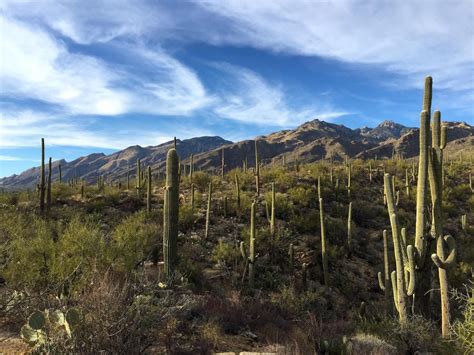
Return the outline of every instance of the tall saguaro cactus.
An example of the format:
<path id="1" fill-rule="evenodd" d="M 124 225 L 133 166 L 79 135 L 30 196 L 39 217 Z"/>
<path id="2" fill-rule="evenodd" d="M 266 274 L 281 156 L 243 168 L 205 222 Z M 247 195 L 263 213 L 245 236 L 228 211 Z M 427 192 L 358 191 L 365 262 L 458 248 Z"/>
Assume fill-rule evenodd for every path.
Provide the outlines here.
<path id="1" fill-rule="evenodd" d="M 249 286 L 252 290 L 254 288 L 255 270 L 255 240 L 256 236 L 255 213 L 255 202 L 252 202 L 251 208 L 250 225 L 249 249 L 249 256 L 248 260 L 249 264 Z"/>
<path id="2" fill-rule="evenodd" d="M 325 229 L 325 220 L 323 206 L 323 199 L 319 198 L 320 220 L 321 242 L 321 246 L 322 260 L 323 272 L 324 282 L 326 289 L 329 285 L 329 281 L 328 260 L 328 252 L 327 248 L 328 248 L 326 240 Z"/>
<path id="3" fill-rule="evenodd" d="M 141 160 L 139 159 L 137 159 L 136 166 L 136 186 L 137 196 L 140 197 L 141 193 L 142 180 L 141 167 Z"/>
<path id="4" fill-rule="evenodd" d="M 405 241 L 400 230 L 394 197 L 392 188 L 390 175 L 387 172 L 384 176 L 384 188 L 387 201 L 387 207 L 390 219 L 394 251 L 396 270 L 392 272 L 391 279 L 395 306 L 398 312 L 400 323 L 404 324 L 407 320 L 407 311 L 406 307 L 407 301 L 407 297 L 413 295 L 415 287 L 415 253 L 414 248 L 410 245 L 405 249 Z"/>
<path id="5" fill-rule="evenodd" d="M 168 279 L 173 275 L 175 266 L 177 261 L 177 244 L 178 228 L 179 206 L 179 179 L 178 170 L 179 158 L 176 149 L 170 149 L 167 154 L 166 169 L 166 183 L 164 191 L 163 238 L 164 271 Z"/>
<path id="6" fill-rule="evenodd" d="M 191 154 L 190 159 L 190 165 L 189 176 L 190 182 L 192 185 L 193 180 L 194 164 L 194 158 L 193 154 Z"/>
<path id="7" fill-rule="evenodd" d="M 211 210 L 212 196 L 212 182 L 210 182 L 209 185 L 208 195 L 207 206 L 206 217 L 205 234 L 205 238 L 207 238 L 209 233 L 210 217 Z"/>
<path id="8" fill-rule="evenodd" d="M 47 211 L 49 211 L 51 207 L 51 192 L 52 174 L 52 159 L 50 156 L 49 160 L 48 169 L 48 173 L 47 192 Z"/>
<path id="9" fill-rule="evenodd" d="M 58 164 L 59 176 L 59 182 L 61 185 L 62 181 L 62 169 L 61 164 Z"/>
<path id="10" fill-rule="evenodd" d="M 438 268 L 438 272 L 440 288 L 442 333 L 443 338 L 448 338 L 450 334 L 450 307 L 449 303 L 447 269 L 455 264 L 456 248 L 455 240 L 450 236 L 443 236 L 442 196 L 443 186 L 442 172 L 443 170 L 443 152 L 446 143 L 445 130 L 441 130 L 441 115 L 440 111 L 435 111 L 433 116 L 432 125 L 432 147 L 429 156 L 429 167 L 428 171 L 429 175 L 430 189 L 433 208 L 432 213 L 431 236 L 436 239 L 436 253 L 431 255 L 432 260 Z M 448 256 L 446 256 L 445 247 L 446 243 L 448 246 Z"/>
<path id="11" fill-rule="evenodd" d="M 259 190 L 260 184 L 260 162 L 258 150 L 258 142 L 259 141 L 255 140 L 255 169 L 256 189 L 256 193 L 258 197 L 260 193 L 260 188 Z"/>
<path id="12" fill-rule="evenodd" d="M 390 313 L 391 305 L 390 307 L 391 302 L 390 299 L 391 287 L 389 257 L 388 249 L 388 245 L 387 230 L 383 230 L 383 236 L 384 258 L 384 275 L 382 278 L 382 273 L 378 271 L 378 275 L 379 287 L 384 291 L 385 301 L 385 311 L 387 315 Z"/>
<path id="13" fill-rule="evenodd" d="M 237 172 L 235 175 L 235 182 L 236 196 L 237 206 L 239 210 L 241 206 L 240 188 L 239 178 Z"/>
<path id="14" fill-rule="evenodd" d="M 225 166 L 225 150 L 223 146 L 221 149 L 221 179 L 224 180 Z"/>
<path id="15" fill-rule="evenodd" d="M 151 166 L 148 166 L 147 171 L 147 212 L 150 213 L 151 211 L 151 203 L 152 185 L 152 181 Z"/>
<path id="16" fill-rule="evenodd" d="M 348 207 L 348 211 L 347 230 L 347 244 L 348 254 L 349 258 L 351 256 L 353 247 L 352 246 L 352 202 L 350 202 Z"/>
<path id="17" fill-rule="evenodd" d="M 271 187 L 272 187 L 271 196 L 271 209 L 270 226 L 270 230 L 272 238 L 276 237 L 275 236 L 275 186 L 274 182 L 272 182 Z"/>
<path id="18" fill-rule="evenodd" d="M 45 185 L 45 149 L 44 138 L 42 138 L 41 141 L 41 164 L 40 185 L 40 211 L 44 213 L 45 203 L 45 190 L 46 192 Z"/>

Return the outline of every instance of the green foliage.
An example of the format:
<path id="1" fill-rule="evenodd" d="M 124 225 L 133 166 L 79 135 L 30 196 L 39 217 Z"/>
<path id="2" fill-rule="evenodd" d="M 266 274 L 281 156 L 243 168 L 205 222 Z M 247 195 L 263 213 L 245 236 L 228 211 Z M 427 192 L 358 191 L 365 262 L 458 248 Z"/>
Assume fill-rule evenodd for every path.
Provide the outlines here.
<path id="1" fill-rule="evenodd" d="M 161 232 L 161 228 L 154 220 L 147 216 L 146 211 L 140 211 L 128 217 L 114 229 L 112 237 L 111 259 L 115 268 L 124 271 L 131 271 L 135 269 L 144 261 L 150 258 L 160 238 Z"/>
<path id="2" fill-rule="evenodd" d="M 200 171 L 195 171 L 193 174 L 193 182 L 198 190 L 202 193 L 206 191 L 207 191 L 209 183 L 211 182 L 211 176 L 208 174 L 204 172 Z"/>
<path id="3" fill-rule="evenodd" d="M 235 265 L 235 263 L 241 259 L 240 251 L 237 247 L 231 244 L 224 242 L 223 240 L 219 240 L 218 244 L 214 248 L 212 252 L 212 257 L 213 261 L 219 264 L 223 264 L 229 266 Z"/>

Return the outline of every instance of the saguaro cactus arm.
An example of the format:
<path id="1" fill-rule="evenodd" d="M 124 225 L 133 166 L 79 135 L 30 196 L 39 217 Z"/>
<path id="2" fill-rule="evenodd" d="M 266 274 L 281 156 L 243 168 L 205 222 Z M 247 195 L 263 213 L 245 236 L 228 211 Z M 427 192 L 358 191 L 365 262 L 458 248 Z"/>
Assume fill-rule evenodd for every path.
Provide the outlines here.
<path id="1" fill-rule="evenodd" d="M 450 235 L 446 235 L 445 237 L 444 235 L 444 240 L 446 243 L 448 247 L 448 256 L 445 258 L 436 254 L 432 254 L 431 256 L 432 260 L 437 267 L 442 269 L 446 269 L 450 268 L 455 265 L 456 255 L 457 251 L 456 242 L 454 238 Z"/>

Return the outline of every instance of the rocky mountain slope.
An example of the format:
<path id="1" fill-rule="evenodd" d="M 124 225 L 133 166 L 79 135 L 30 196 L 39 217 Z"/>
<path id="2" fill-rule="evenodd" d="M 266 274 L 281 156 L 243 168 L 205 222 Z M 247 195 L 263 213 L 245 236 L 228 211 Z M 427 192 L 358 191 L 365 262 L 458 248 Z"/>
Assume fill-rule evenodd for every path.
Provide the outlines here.
<path id="1" fill-rule="evenodd" d="M 322 159 L 342 159 L 346 156 L 353 158 L 390 158 L 394 154 L 407 158 L 416 156 L 418 151 L 418 129 L 406 127 L 391 121 L 385 121 L 374 128 L 351 129 L 344 126 L 326 122 L 316 119 L 291 130 L 285 130 L 257 137 L 261 161 L 265 164 L 276 163 L 312 162 Z M 53 182 L 59 178 L 57 166 L 61 164 L 64 181 L 76 177 L 93 183 L 99 175 L 104 175 L 109 180 L 125 179 L 129 170 L 134 175 L 136 161 L 139 157 L 144 165 L 150 165 L 155 173 L 164 170 L 167 149 L 172 148 L 173 142 L 167 142 L 157 146 L 147 147 L 133 146 L 109 155 L 105 155 L 101 153 L 88 155 L 69 162 L 62 160 L 53 163 Z M 255 164 L 254 157 L 255 140 L 247 140 L 234 143 L 218 137 L 198 137 L 177 142 L 177 149 L 183 164 L 189 164 L 189 155 L 194 154 L 194 170 L 210 170 L 221 169 L 221 148 L 225 147 L 225 162 L 227 170 L 241 166 L 245 159 L 251 167 Z M 474 127 L 464 122 L 446 122 L 447 130 L 447 151 L 453 153 L 474 149 Z M 40 170 L 37 166 L 20 174 L 0 179 L 0 187 L 9 188 L 20 188 L 33 186 L 38 180 Z"/>

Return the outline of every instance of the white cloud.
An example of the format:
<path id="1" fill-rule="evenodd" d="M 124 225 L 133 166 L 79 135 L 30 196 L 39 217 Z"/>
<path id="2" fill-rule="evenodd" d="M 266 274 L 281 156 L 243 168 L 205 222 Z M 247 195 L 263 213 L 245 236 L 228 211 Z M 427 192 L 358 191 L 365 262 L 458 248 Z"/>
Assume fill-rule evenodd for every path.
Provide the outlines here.
<path id="1" fill-rule="evenodd" d="M 37 160 L 29 158 L 25 158 L 16 156 L 4 155 L 0 155 L 0 161 L 27 161 L 36 162 L 40 160 Z"/>
<path id="2" fill-rule="evenodd" d="M 95 57 L 71 52 L 64 43 L 37 24 L 31 25 L 19 20 L 2 16 L 0 20 L 0 51 L 9 55 L 2 55 L 0 66 L 0 79 L 2 83 L 2 96 L 32 98 L 62 107 L 68 114 L 117 115 L 132 112 L 166 115 L 187 115 L 210 104 L 215 99 L 208 94 L 196 73 L 156 46 L 145 49 L 144 45 L 117 43 L 114 48 L 126 59 L 133 60 L 132 65 L 106 62 Z M 102 23 L 97 27 L 98 31 L 106 26 Z M 101 40 L 92 34 L 89 39 Z"/>
<path id="3" fill-rule="evenodd" d="M 200 0 L 194 2 L 216 16 L 225 18 L 228 23 L 228 30 L 210 34 L 208 40 L 217 44 L 228 43 L 252 46 L 279 52 L 308 56 L 321 56 L 348 62 L 375 64 L 394 72 L 405 76 L 405 84 L 418 87 L 423 86 L 423 77 L 428 74 L 433 75 L 437 89 L 464 90 L 474 90 L 474 2 L 470 1 L 352 1 L 348 0 L 326 1 L 301 1 L 268 0 L 256 1 L 246 0 L 238 1 Z"/>
<path id="4" fill-rule="evenodd" d="M 269 83 L 261 76 L 251 70 L 240 67 L 223 64 L 214 65 L 225 74 L 226 80 L 229 80 L 228 90 L 221 93 L 221 102 L 213 109 L 218 116 L 246 123 L 252 123 L 264 125 L 279 126 L 285 126 L 298 124 L 313 119 L 318 118 L 328 120 L 348 114 L 340 110 L 333 109 L 325 103 L 314 103 L 311 107 L 293 108 L 288 104 L 287 99 L 288 95 L 284 91 L 283 87 Z"/>
<path id="5" fill-rule="evenodd" d="M 81 120 L 75 117 L 65 117 L 59 114 L 34 111 L 20 111 L 9 108 L 0 113 L 0 148 L 39 147 L 41 138 L 45 138 L 46 144 L 52 146 L 91 147 L 96 148 L 121 149 L 138 144 L 142 146 L 154 146 L 173 139 L 176 132 L 162 130 L 158 131 L 154 129 L 142 130 L 128 127 L 124 129 L 112 129 L 108 127 L 99 129 L 93 125 L 94 121 Z M 179 138 L 184 139 L 196 136 L 211 135 L 206 129 L 186 127 L 179 130 Z"/>
<path id="6" fill-rule="evenodd" d="M 116 115 L 125 112 L 130 100 L 126 92 L 112 88 L 112 82 L 118 79 L 118 75 L 99 60 L 91 57 L 70 53 L 64 45 L 39 28 L 21 23 L 5 17 L 0 17 L 0 31 L 1 35 L 0 50 L 3 54 L 0 65 L 0 79 L 2 83 L 2 95 L 32 98 L 63 106 L 71 113 L 82 114 Z"/>

